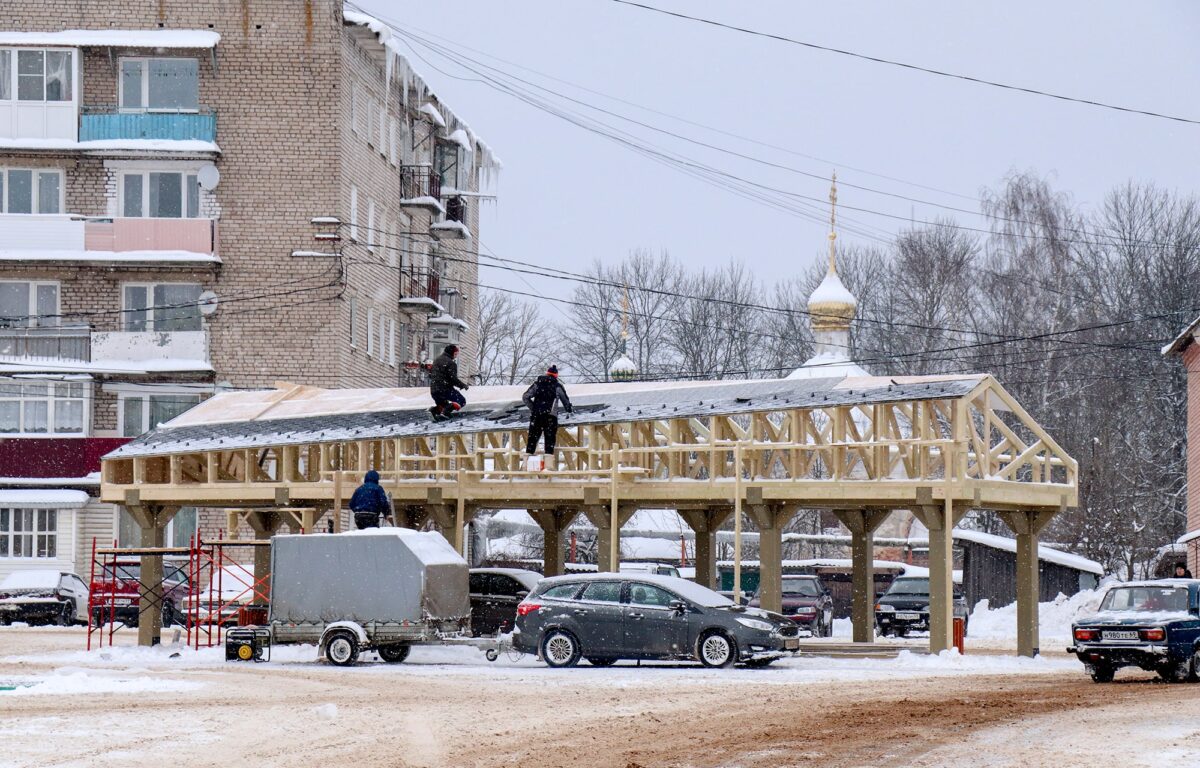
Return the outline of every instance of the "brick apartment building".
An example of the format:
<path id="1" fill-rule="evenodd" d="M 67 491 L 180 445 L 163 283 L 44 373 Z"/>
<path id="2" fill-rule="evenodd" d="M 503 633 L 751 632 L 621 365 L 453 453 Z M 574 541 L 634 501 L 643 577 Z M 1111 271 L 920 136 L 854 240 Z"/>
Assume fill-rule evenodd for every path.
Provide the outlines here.
<path id="1" fill-rule="evenodd" d="M 332 388 L 422 385 L 421 366 L 451 340 L 463 346 L 462 371 L 472 373 L 480 182 L 499 166 L 491 152 L 409 66 L 379 21 L 343 10 L 341 0 L 42 0 L 0 5 L 0 577 L 15 568 L 60 567 L 87 575 L 92 539 L 135 541 L 136 525 L 97 500 L 99 456 L 222 389 L 269 386 L 277 379 Z M 167 534 L 182 545 L 197 528 L 197 511 L 183 510 Z"/>
<path id="2" fill-rule="evenodd" d="M 1196 336 L 1200 333 L 1200 316 L 1179 333 L 1177 337 L 1163 349 L 1164 356 L 1179 356 L 1188 374 L 1187 383 L 1187 409 L 1186 418 L 1187 512 L 1186 533 L 1176 543 L 1186 545 L 1186 559 L 1191 573 L 1200 572 L 1200 345 Z"/>

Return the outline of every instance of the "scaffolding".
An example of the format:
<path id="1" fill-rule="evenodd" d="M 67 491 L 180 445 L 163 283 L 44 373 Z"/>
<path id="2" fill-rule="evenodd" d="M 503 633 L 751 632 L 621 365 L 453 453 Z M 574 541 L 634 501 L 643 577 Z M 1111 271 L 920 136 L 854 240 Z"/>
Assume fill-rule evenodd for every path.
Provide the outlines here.
<path id="1" fill-rule="evenodd" d="M 163 626 L 175 621 L 185 626 L 185 646 L 196 649 L 222 644 L 226 626 L 250 623 L 265 623 L 269 594 L 269 573 L 260 573 L 231 555 L 230 550 L 265 547 L 270 545 L 269 540 L 207 540 L 194 535 L 187 547 L 120 547 L 115 540 L 111 547 L 99 547 L 96 538 L 92 543 L 91 577 L 89 583 L 87 650 L 112 646 L 117 626 L 133 626 L 131 620 L 153 617 L 156 610 L 162 612 Z M 172 570 L 172 575 L 183 572 L 182 584 L 175 584 L 163 571 L 156 582 L 142 582 L 142 557 L 171 556 L 186 557 L 186 566 Z"/>

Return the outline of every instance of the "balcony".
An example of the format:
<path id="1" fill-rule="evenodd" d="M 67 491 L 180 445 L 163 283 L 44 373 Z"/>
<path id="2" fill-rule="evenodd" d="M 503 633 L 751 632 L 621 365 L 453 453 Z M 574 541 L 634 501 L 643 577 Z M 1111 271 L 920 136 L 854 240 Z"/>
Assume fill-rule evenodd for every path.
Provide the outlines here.
<path id="1" fill-rule="evenodd" d="M 201 331 L 96 331 L 91 334 L 91 360 L 95 365 L 105 364 L 148 372 L 212 371 L 209 355 L 208 332 Z"/>
<path id="2" fill-rule="evenodd" d="M 128 442 L 131 438 L 79 437 L 16 437 L 0 439 L 0 477 L 39 478 L 57 479 L 62 478 L 82 478 L 94 472 L 99 472 L 101 457 Z"/>
<path id="3" fill-rule="evenodd" d="M 112 106 L 86 106 L 81 109 L 79 132 L 79 141 L 157 140 L 168 141 L 192 141 L 215 142 L 217 129 L 216 113 L 210 109 L 197 112 L 122 112 Z"/>
<path id="4" fill-rule="evenodd" d="M 408 269 L 401 271 L 401 288 L 402 296 L 398 302 L 401 311 L 417 314 L 441 315 L 445 313 L 445 309 L 439 301 L 441 295 L 439 274 L 431 270 Z"/>
<path id="5" fill-rule="evenodd" d="M 219 263 L 216 252 L 217 222 L 209 219 L 101 218 L 88 218 L 72 215 L 0 215 L 0 262 L 44 262 L 165 263 Z"/>
<path id="6" fill-rule="evenodd" d="M 440 214 L 445 212 L 441 202 L 441 178 L 430 165 L 406 165 L 400 167 L 400 203 L 403 208 L 435 212 Z"/>
<path id="7" fill-rule="evenodd" d="M 0 328 L 0 357 L 36 361 L 67 361 L 86 362 L 90 360 L 91 344 L 90 338 L 91 332 L 90 327 L 85 325 L 44 327 L 20 327 Z"/>

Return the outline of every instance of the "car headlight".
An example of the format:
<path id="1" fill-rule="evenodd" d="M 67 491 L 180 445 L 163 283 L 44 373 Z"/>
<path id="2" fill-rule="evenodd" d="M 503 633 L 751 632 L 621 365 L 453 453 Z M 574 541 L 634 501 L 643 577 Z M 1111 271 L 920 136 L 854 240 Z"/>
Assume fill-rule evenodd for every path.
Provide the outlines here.
<path id="1" fill-rule="evenodd" d="M 774 630 L 774 625 L 766 621 L 752 618 L 739 617 L 735 620 L 743 626 L 752 629 L 767 632 Z"/>
<path id="2" fill-rule="evenodd" d="M 876 611 L 883 612 L 894 612 L 895 610 L 894 606 L 886 604 L 877 604 L 875 607 Z"/>

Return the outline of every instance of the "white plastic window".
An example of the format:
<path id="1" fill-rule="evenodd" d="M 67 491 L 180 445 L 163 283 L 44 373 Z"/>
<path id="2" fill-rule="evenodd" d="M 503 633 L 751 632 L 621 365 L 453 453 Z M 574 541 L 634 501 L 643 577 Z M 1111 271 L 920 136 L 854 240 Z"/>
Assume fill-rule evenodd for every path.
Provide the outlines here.
<path id="1" fill-rule="evenodd" d="M 349 328 L 350 346 L 357 349 L 359 336 L 358 329 L 357 299 L 351 297 L 348 301 L 349 317 Z"/>
<path id="2" fill-rule="evenodd" d="M 366 325 L 367 337 L 367 353 L 368 357 L 373 357 L 376 351 L 375 342 L 375 312 L 374 308 L 367 308 L 367 321 Z"/>
<path id="3" fill-rule="evenodd" d="M 40 509 L 4 508 L 0 512 L 0 558 L 40 558 L 51 559 L 57 557 L 57 510 Z"/>
<path id="4" fill-rule="evenodd" d="M 197 174 L 177 171 L 139 171 L 122 173 L 120 197 L 122 202 L 122 215 L 126 217 L 173 218 L 198 218 L 200 191 Z"/>
<path id="5" fill-rule="evenodd" d="M 0 285 L 0 327 L 6 328 L 23 327 L 53 327 L 59 325 L 59 284 L 54 282 L 2 281 Z"/>
<path id="6" fill-rule="evenodd" d="M 350 185 L 350 218 L 349 235 L 351 240 L 358 241 L 358 191 L 356 185 Z"/>
<path id="7" fill-rule="evenodd" d="M 199 394 L 184 392 L 157 392 L 148 394 L 137 394 L 121 395 L 120 402 L 122 437 L 136 437 L 176 417 L 199 403 L 201 398 Z"/>
<path id="8" fill-rule="evenodd" d="M 18 101 L 31 102 L 68 102 L 73 100 L 73 57 L 71 51 L 48 50 L 26 50 L 16 50 L 15 90 Z"/>
<path id="9" fill-rule="evenodd" d="M 198 331 L 202 329 L 202 317 L 199 306 L 199 297 L 203 287 L 199 284 L 185 283 L 160 283 L 156 284 L 125 284 L 123 288 L 123 327 L 126 332 L 149 332 Z"/>
<path id="10" fill-rule="evenodd" d="M 86 403 L 89 386 L 83 382 L 61 382 L 36 380 L 1 379 L 0 384 L 0 433 L 7 435 L 45 435 L 50 434 L 83 436 L 86 431 Z"/>
<path id="11" fill-rule="evenodd" d="M 197 112 L 199 107 L 199 69 L 198 60 L 193 58 L 122 58 L 120 64 L 119 89 L 120 110 L 128 111 Z"/>
<path id="12" fill-rule="evenodd" d="M 12 214 L 59 214 L 62 209 L 63 186 L 62 171 L 53 169 L 30 169 L 10 168 L 0 170 L 0 212 Z"/>

